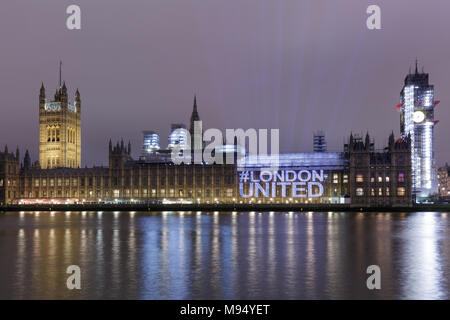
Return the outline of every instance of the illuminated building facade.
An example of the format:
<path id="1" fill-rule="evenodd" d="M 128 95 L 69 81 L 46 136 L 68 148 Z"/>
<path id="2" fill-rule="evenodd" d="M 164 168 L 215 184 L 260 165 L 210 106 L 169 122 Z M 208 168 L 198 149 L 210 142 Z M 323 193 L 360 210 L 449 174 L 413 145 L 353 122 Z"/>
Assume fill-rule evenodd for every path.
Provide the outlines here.
<path id="1" fill-rule="evenodd" d="M 81 100 L 79 90 L 76 90 L 74 102 L 70 103 L 68 100 L 68 95 L 65 81 L 61 86 L 61 79 L 60 84 L 57 89 L 52 100 L 47 99 L 43 82 L 40 90 L 39 101 L 39 161 L 42 169 L 63 167 L 72 168 L 78 168 L 81 164 Z"/>
<path id="2" fill-rule="evenodd" d="M 412 191 L 411 158 L 411 139 L 409 137 L 398 139 L 396 142 L 392 133 L 389 138 L 388 146 L 382 150 L 375 150 L 374 145 L 367 133 L 364 142 L 362 138 L 350 136 L 349 143 L 344 145 L 344 151 L 349 161 L 348 166 L 350 186 L 350 192 L 351 204 L 355 206 L 403 206 L 412 204 Z"/>
<path id="3" fill-rule="evenodd" d="M 439 197 L 443 200 L 450 200 L 450 167 L 447 163 L 444 167 L 438 169 L 438 179 Z"/>
<path id="4" fill-rule="evenodd" d="M 419 73 L 417 69 L 417 61 L 415 71 L 407 75 L 404 82 L 404 86 L 401 92 L 401 99 L 400 104 L 396 106 L 401 112 L 400 120 L 401 134 L 405 139 L 409 134 L 411 138 L 411 155 L 413 182 L 413 192 L 418 202 L 422 197 L 427 197 L 437 193 L 437 184 L 434 151 L 434 127 L 438 121 L 434 119 L 434 107 L 440 102 L 434 100 L 434 86 L 429 84 L 429 75 L 425 73 Z"/>
<path id="5" fill-rule="evenodd" d="M 408 138 L 396 142 L 391 134 L 388 147 L 380 151 L 373 150 L 368 135 L 365 143 L 360 139 L 351 136 L 344 148 L 344 152 L 336 153 L 325 152 L 313 153 L 280 154 L 278 172 L 281 176 L 286 174 L 284 182 L 291 180 L 290 175 L 294 172 L 308 182 L 314 180 L 314 175 L 318 176 L 317 182 L 311 189 L 298 187 L 297 197 L 294 193 L 295 183 L 286 184 L 284 192 L 282 186 L 277 186 L 275 190 L 264 195 L 264 185 L 258 195 L 250 191 L 251 186 L 247 183 L 241 188 L 242 172 L 247 172 L 256 179 L 264 168 L 264 162 L 253 161 L 247 157 L 240 159 L 237 165 L 229 164 L 175 165 L 169 161 L 153 162 L 131 159 L 131 145 L 125 146 L 123 142 L 109 146 L 109 166 L 89 168 L 64 168 L 42 169 L 36 164 L 30 167 L 28 163 L 20 168 L 18 158 L 12 155 L 8 157 L 10 167 L 16 168 L 16 174 L 12 173 L 2 180 L 10 179 L 8 202 L 29 203 L 135 202 L 180 203 L 234 203 L 325 204 L 349 204 L 353 206 L 409 206 L 411 202 L 411 189 L 410 144 Z"/>
<path id="6" fill-rule="evenodd" d="M 9 195 L 2 203 L 72 203 L 95 202 L 146 202 L 169 203 L 264 203 L 295 204 L 310 203 L 333 204 L 344 203 L 356 206 L 406 206 L 411 204 L 411 191 L 410 144 L 408 139 L 394 142 L 393 134 L 389 140 L 389 146 L 381 151 L 374 151 L 367 136 L 364 144 L 361 139 L 351 137 L 343 152 L 337 153 L 324 152 L 312 153 L 280 154 L 278 173 L 285 174 L 288 182 L 293 171 L 304 178 L 312 173 L 313 177 L 304 180 L 313 181 L 315 175 L 319 177 L 309 191 L 299 189 L 297 196 L 293 196 L 294 184 L 286 185 L 284 192 L 280 186 L 266 196 L 261 191 L 259 196 L 249 195 L 249 185 L 239 188 L 243 172 L 248 172 L 256 178 L 263 169 L 265 162 L 252 161 L 248 156 L 240 159 L 237 164 L 227 164 L 175 165 L 169 161 L 149 162 L 141 160 L 134 160 L 131 156 L 131 145 L 125 146 L 123 142 L 109 145 L 109 166 L 88 168 L 62 168 L 42 169 L 37 162 L 32 167 L 26 158 L 21 167 L 18 156 L 8 155 L 9 174 L 0 176 L 3 181 L 3 190 L 9 191 Z M 4 167 L 4 161 L 0 164 Z"/>
<path id="7" fill-rule="evenodd" d="M 19 177 L 20 167 L 19 150 L 16 150 L 16 153 L 10 153 L 6 145 L 3 152 L 0 151 L 0 205 L 11 203 L 13 200 L 19 196 Z"/>
<path id="8" fill-rule="evenodd" d="M 176 147 L 179 146 L 177 147 L 183 148 L 188 145 L 188 139 L 186 126 L 183 124 L 172 124 L 171 127 L 171 133 L 169 134 L 168 141 L 168 149 L 171 150 Z"/>

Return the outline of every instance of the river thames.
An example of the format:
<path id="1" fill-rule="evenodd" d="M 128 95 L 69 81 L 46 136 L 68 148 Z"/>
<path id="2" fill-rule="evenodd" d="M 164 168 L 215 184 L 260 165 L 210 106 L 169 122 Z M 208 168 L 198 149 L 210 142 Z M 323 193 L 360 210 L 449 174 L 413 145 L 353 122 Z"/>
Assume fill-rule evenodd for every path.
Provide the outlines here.
<path id="1" fill-rule="evenodd" d="M 214 212 L 155 212 L 7 212 L 0 215 L 0 299 L 450 299 L 450 213 L 418 212 L 409 213 L 271 212 L 220 213 Z M 381 290 L 369 290 L 365 284 L 369 275 L 365 272 L 369 265 L 378 265 L 381 270 Z M 68 275 L 65 270 L 71 265 L 78 265 L 81 271 L 81 290 L 69 290 L 66 286 Z"/>

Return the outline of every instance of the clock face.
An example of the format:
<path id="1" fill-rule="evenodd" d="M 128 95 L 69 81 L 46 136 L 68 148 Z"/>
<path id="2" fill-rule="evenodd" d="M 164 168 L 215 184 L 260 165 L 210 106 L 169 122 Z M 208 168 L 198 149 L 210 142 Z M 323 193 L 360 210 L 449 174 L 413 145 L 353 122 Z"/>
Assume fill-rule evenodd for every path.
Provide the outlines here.
<path id="1" fill-rule="evenodd" d="M 413 120 L 415 123 L 419 123 L 423 121 L 425 119 L 425 115 L 424 112 L 420 111 L 415 111 L 413 114 Z"/>

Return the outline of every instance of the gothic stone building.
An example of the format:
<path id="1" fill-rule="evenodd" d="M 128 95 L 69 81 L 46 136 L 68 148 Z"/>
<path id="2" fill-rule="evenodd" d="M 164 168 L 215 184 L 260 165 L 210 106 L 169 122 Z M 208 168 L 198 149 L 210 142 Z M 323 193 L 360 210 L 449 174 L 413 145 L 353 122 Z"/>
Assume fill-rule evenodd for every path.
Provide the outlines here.
<path id="1" fill-rule="evenodd" d="M 353 206 L 408 206 L 412 204 L 411 186 L 410 143 L 408 138 L 395 141 L 392 134 L 389 139 L 389 145 L 384 150 L 375 151 L 367 134 L 365 142 L 352 136 L 342 153 L 312 153 L 280 155 L 282 169 L 302 170 L 306 168 L 325 171 L 324 195 L 317 199 L 283 197 L 278 191 L 273 198 L 255 198 L 241 197 L 239 186 L 239 165 L 229 164 L 175 165 L 169 162 L 151 163 L 132 159 L 131 154 L 131 145 L 125 146 L 123 142 L 109 145 L 109 167 L 71 168 L 62 167 L 47 169 L 41 168 L 38 162 L 31 166 L 28 151 L 21 166 L 18 153 L 13 154 L 6 152 L 0 154 L 0 203 L 78 203 L 101 202 L 148 202 L 223 203 L 348 203 Z M 258 168 L 246 167 L 246 170 L 258 170 Z"/>

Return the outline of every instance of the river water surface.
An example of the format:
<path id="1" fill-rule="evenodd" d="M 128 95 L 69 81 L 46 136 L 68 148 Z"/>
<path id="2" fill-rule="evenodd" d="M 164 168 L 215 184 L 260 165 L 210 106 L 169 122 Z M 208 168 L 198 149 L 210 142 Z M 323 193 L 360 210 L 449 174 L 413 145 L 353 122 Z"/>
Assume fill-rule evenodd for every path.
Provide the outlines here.
<path id="1" fill-rule="evenodd" d="M 242 213 L 185 212 L 117 212 L 9 212 L 0 214 L 0 299 L 450 299 L 450 213 L 419 212 L 409 213 L 347 213 L 335 212 L 313 213 L 295 213 L 248 212 Z M 369 276 L 366 272 L 369 265 L 378 265 L 381 270 L 381 290 L 367 290 L 366 281 Z M 78 265 L 81 271 L 81 290 L 69 290 L 65 284 L 70 275 L 65 272 L 69 265 Z"/>

